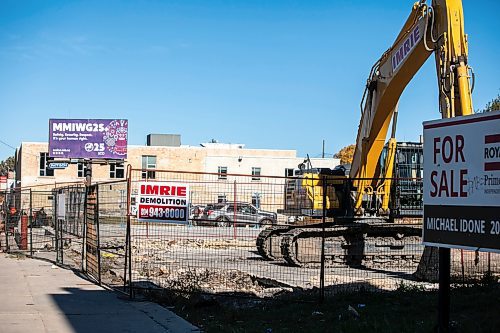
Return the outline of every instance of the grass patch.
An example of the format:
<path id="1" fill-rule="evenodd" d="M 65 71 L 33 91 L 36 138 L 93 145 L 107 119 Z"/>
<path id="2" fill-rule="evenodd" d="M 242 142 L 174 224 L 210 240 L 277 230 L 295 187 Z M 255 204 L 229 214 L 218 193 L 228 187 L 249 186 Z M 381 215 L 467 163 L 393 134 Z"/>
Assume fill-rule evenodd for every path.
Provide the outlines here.
<path id="1" fill-rule="evenodd" d="M 437 322 L 437 304 L 438 294 L 436 290 L 430 291 L 404 286 L 393 292 L 359 292 L 328 297 L 323 304 L 298 302 L 293 295 L 271 300 L 265 300 L 231 297 L 191 295 L 187 297 L 174 296 L 170 294 L 157 295 L 155 300 L 167 306 L 179 315 L 196 325 L 206 332 L 263 332 L 267 333 L 284 332 L 385 332 L 434 332 Z M 452 332 L 497 332 L 500 325 L 500 288 L 498 284 L 456 288 L 451 292 L 451 312 Z"/>

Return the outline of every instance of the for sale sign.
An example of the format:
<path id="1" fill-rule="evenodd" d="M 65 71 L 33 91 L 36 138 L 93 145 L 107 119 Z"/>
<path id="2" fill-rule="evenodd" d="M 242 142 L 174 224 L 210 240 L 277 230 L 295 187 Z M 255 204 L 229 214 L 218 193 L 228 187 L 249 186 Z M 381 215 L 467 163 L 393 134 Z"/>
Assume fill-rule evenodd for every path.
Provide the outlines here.
<path id="1" fill-rule="evenodd" d="M 424 126 L 424 210 L 423 243 L 427 245 L 500 252 L 500 112 L 490 112 L 490 113 L 425 122 Z"/>
<path id="2" fill-rule="evenodd" d="M 189 188 L 186 184 L 167 182 L 139 182 L 139 193 L 137 205 L 138 207 L 137 211 L 139 221 L 180 223 L 187 224 L 189 213 Z"/>
<path id="3" fill-rule="evenodd" d="M 49 119 L 49 156 L 54 158 L 91 158 L 114 159 L 126 159 L 127 153 L 128 121 L 124 119 Z"/>

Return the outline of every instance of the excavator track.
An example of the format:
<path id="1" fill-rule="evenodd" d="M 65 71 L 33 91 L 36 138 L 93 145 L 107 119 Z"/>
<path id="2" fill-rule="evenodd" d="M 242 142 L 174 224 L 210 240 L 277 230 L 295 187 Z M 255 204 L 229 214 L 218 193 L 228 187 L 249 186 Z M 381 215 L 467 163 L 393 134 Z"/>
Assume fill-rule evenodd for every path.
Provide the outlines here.
<path id="1" fill-rule="evenodd" d="M 344 226 L 333 229 L 313 228 L 296 228 L 281 236 L 281 254 L 286 263 L 292 266 L 303 267 L 316 267 L 320 265 L 321 261 L 321 256 L 322 238 L 327 236 L 329 245 L 335 247 L 338 253 L 337 255 L 332 254 L 330 257 L 332 263 L 336 261 L 340 264 L 345 264 L 345 256 L 342 249 L 344 237 L 342 236 L 352 231 L 347 227 Z"/>
<path id="2" fill-rule="evenodd" d="M 293 226 L 270 226 L 272 227 L 267 227 L 260 232 L 256 240 L 256 245 L 258 253 L 265 259 L 270 261 L 280 259 L 281 255 L 279 244 L 280 244 L 280 235 L 287 232 L 293 228 Z"/>
<path id="3" fill-rule="evenodd" d="M 314 224 L 306 225 L 284 225 L 274 226 L 268 227 L 262 230 L 257 237 L 256 241 L 256 245 L 258 253 L 266 260 L 279 260 L 283 258 L 280 245 L 281 243 L 281 236 L 297 228 L 305 229 L 312 228 L 318 228 L 319 222 Z M 327 223 L 328 226 L 332 226 L 334 223 Z"/>
<path id="4" fill-rule="evenodd" d="M 352 225 L 340 225 L 321 228 L 295 228 L 281 235 L 281 252 L 284 260 L 291 266 L 315 268 L 321 266 L 321 249 L 324 241 L 325 267 L 339 267 L 343 266 L 379 268 L 412 266 L 418 264 L 422 252 L 420 242 L 421 228 L 417 225 L 377 224 L 357 223 Z"/>

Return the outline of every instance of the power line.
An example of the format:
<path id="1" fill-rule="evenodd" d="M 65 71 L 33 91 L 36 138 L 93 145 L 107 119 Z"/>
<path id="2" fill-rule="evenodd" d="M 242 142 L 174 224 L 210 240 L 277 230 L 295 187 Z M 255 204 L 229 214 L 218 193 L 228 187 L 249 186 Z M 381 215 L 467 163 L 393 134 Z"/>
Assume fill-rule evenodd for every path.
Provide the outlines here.
<path id="1" fill-rule="evenodd" d="M 4 144 L 6 146 L 15 150 L 18 148 L 14 147 L 11 145 L 1 140 L 0 139 L 0 143 Z"/>
<path id="2" fill-rule="evenodd" d="M 0 139 L 0 143 L 1 143 L 6 146 L 16 151 L 17 151 L 17 148 L 1 140 Z M 35 154 L 26 152 L 26 154 L 34 156 L 38 158 L 39 156 Z"/>

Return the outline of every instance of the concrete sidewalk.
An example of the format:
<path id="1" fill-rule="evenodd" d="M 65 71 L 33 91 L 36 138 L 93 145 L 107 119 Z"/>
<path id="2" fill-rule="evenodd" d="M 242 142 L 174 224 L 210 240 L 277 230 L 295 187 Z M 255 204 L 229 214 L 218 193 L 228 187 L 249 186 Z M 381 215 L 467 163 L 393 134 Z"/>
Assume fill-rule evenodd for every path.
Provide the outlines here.
<path id="1" fill-rule="evenodd" d="M 197 328 L 168 310 L 154 303 L 128 301 L 118 297 L 117 293 L 102 288 L 75 275 L 72 271 L 63 269 L 43 261 L 31 259 L 19 259 L 0 252 L 0 333 L 27 332 L 33 333 L 44 332 L 93 332 L 200 332 Z"/>

